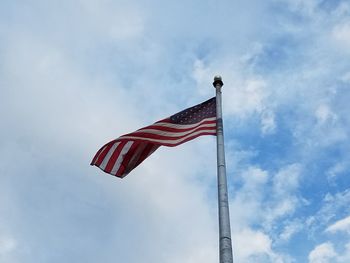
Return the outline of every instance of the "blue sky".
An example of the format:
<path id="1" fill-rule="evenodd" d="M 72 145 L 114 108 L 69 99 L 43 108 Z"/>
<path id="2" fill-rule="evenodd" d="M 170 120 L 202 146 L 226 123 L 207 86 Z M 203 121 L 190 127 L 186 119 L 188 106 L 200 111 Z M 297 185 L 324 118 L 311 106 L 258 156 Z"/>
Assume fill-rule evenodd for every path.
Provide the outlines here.
<path id="1" fill-rule="evenodd" d="M 350 262 L 350 163 L 349 159 L 350 101 L 350 2 L 345 0 L 191 1 L 182 2 L 89 0 L 71 1 L 4 1 L 0 3 L 0 223 L 0 261 L 9 263 L 72 262 L 138 262 L 167 263 L 218 262 L 218 242 L 215 137 L 202 137 L 175 148 L 161 148 L 122 181 L 88 165 L 99 147 L 111 139 L 144 126 L 214 96 L 212 78 L 219 73 L 223 78 L 223 104 L 227 168 L 234 256 L 236 263 L 268 262 L 343 263 Z"/>

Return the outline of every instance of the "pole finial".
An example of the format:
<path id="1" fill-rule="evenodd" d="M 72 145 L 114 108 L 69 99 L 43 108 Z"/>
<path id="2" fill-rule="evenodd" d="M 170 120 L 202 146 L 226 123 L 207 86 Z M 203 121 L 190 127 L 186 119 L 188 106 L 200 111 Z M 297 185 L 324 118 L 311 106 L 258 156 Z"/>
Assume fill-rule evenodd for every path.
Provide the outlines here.
<path id="1" fill-rule="evenodd" d="M 220 85 L 221 88 L 223 86 L 223 82 L 221 77 L 220 75 L 216 75 L 214 78 L 213 86 L 216 88 L 217 85 Z"/>

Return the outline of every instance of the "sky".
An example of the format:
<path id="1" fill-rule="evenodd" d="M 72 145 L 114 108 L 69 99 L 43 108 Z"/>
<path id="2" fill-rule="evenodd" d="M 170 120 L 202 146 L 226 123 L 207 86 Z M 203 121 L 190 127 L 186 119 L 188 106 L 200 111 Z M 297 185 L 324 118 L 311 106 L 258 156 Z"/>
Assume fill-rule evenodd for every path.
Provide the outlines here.
<path id="1" fill-rule="evenodd" d="M 350 2 L 346 0 L 205 0 L 174 1 L 144 0 L 51 0 L 2 0 L 0 6 L 0 263 L 86 262 L 171 263 L 218 262 L 218 232 L 216 176 L 216 141 L 214 136 L 204 136 L 174 148 L 161 147 L 123 180 L 106 174 L 89 164 L 96 151 L 106 142 L 171 115 L 214 96 L 213 77 L 219 74 L 223 80 L 223 106 L 225 145 L 234 258 L 234 263 L 350 263 L 350 141 Z"/>

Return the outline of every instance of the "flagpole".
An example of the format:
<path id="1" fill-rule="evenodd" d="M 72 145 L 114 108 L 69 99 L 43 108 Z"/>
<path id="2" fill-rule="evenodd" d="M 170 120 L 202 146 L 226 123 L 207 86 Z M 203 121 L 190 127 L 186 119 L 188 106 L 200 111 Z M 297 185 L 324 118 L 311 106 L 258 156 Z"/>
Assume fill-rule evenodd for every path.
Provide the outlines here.
<path id="1" fill-rule="evenodd" d="M 213 84 L 216 90 L 216 103 L 217 125 L 217 169 L 218 191 L 218 199 L 219 221 L 219 241 L 220 259 L 220 263 L 233 263 L 232 246 L 231 238 L 230 221 L 229 215 L 228 192 L 227 187 L 226 168 L 225 161 L 224 140 L 223 129 L 222 110 L 222 106 L 221 89 L 223 85 L 223 82 L 220 76 L 215 76 Z"/>

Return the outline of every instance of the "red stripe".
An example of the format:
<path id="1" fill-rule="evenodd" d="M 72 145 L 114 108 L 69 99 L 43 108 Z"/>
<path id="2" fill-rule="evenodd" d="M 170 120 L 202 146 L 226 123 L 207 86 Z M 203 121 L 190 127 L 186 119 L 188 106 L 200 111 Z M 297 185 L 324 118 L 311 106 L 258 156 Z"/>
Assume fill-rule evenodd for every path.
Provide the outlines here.
<path id="1" fill-rule="evenodd" d="M 131 146 L 129 150 L 125 155 L 123 160 L 116 174 L 116 176 L 121 177 L 126 169 L 127 166 L 132 157 L 135 155 L 136 150 L 139 146 L 140 143 L 136 142 L 134 142 L 132 146 Z"/>
<path id="2" fill-rule="evenodd" d="M 192 130 L 205 125 L 212 124 L 216 124 L 216 120 L 212 121 L 206 121 L 200 124 L 189 128 L 190 127 L 185 127 L 188 125 L 177 125 L 177 127 L 170 127 L 158 125 L 153 125 L 146 127 L 143 128 L 136 131 L 134 132 L 137 132 L 141 131 L 145 129 L 155 129 L 167 131 L 172 132 L 184 132 Z"/>
<path id="3" fill-rule="evenodd" d="M 173 127 L 169 127 L 158 125 L 156 124 L 165 123 L 171 123 L 166 121 L 158 122 L 153 124 L 142 128 L 137 130 L 137 131 L 120 136 L 122 137 L 131 135 L 137 132 L 140 132 L 145 129 L 154 129 L 167 131 L 172 132 L 185 132 L 194 129 L 203 125 L 210 124 L 216 124 L 216 120 L 207 120 L 209 121 L 204 121 L 204 122 L 197 125 L 189 128 L 185 126 L 188 126 L 189 125 L 177 124 L 177 128 Z"/>
<path id="4" fill-rule="evenodd" d="M 111 172 L 115 163 L 117 159 L 120 154 L 121 151 L 126 143 L 127 142 L 123 141 L 119 143 L 119 144 L 113 153 L 108 161 L 108 162 L 104 171 L 108 173 L 112 173 Z"/>
<path id="5" fill-rule="evenodd" d="M 203 132 L 193 136 L 191 136 L 184 140 L 177 143 L 168 143 L 164 141 L 162 142 L 158 142 L 150 141 L 150 140 L 146 138 L 144 139 L 140 138 L 136 139 L 131 139 L 131 138 L 128 140 L 132 140 L 145 143 L 151 143 L 158 146 L 165 146 L 172 147 L 177 146 L 188 141 L 203 135 L 216 135 L 216 131 L 212 131 L 214 132 Z"/>
<path id="6" fill-rule="evenodd" d="M 107 154 L 110 149 L 116 141 L 117 140 L 114 140 L 110 142 L 105 145 L 106 146 L 107 146 L 101 153 L 98 157 L 95 163 L 94 164 L 94 165 L 99 166 L 100 166 L 103 161 L 103 160 Z"/>
<path id="7" fill-rule="evenodd" d="M 159 147 L 159 146 L 149 143 L 147 143 L 141 154 L 138 159 L 127 165 L 125 170 L 123 174 L 118 175 L 119 177 L 123 177 L 127 175 L 130 171 L 134 169 L 139 165 Z M 140 144 L 140 147 L 142 147 L 142 144 Z"/>
<path id="8" fill-rule="evenodd" d="M 135 132 L 129 135 L 130 136 L 143 137 L 146 139 L 148 138 L 162 140 L 177 140 L 183 138 L 192 134 L 193 133 L 204 130 L 209 130 L 216 131 L 216 127 L 201 127 L 194 129 L 194 130 L 187 134 L 175 137 L 155 134 L 153 133 Z M 161 131 L 163 130 L 158 130 Z"/>
<path id="9" fill-rule="evenodd" d="M 195 135 L 188 138 L 183 141 L 180 142 L 176 144 L 171 144 L 165 143 L 161 145 L 171 147 L 177 146 L 181 144 L 191 140 L 200 136 L 205 135 L 216 135 L 216 130 L 214 133 L 214 131 L 212 132 L 206 132 Z"/>
<path id="10" fill-rule="evenodd" d="M 154 152 L 155 148 L 153 151 L 154 145 L 155 144 L 148 143 L 144 150 L 143 151 L 140 157 L 133 168 L 132 169 L 136 168 L 139 164 L 140 164 L 153 152 Z"/>
<path id="11" fill-rule="evenodd" d="M 100 152 L 104 149 L 105 145 L 102 147 L 101 147 L 95 155 L 90 164 L 90 165 L 94 165 L 98 156 L 99 156 Z"/>
<path id="12" fill-rule="evenodd" d="M 138 140 L 137 142 L 137 146 L 134 151 L 129 162 L 125 164 L 125 169 L 123 173 L 124 174 L 120 174 L 120 177 L 124 177 L 126 175 L 133 169 L 136 167 L 136 164 L 140 157 L 142 153 L 146 147 L 149 143 L 150 142 L 145 142 Z"/>

